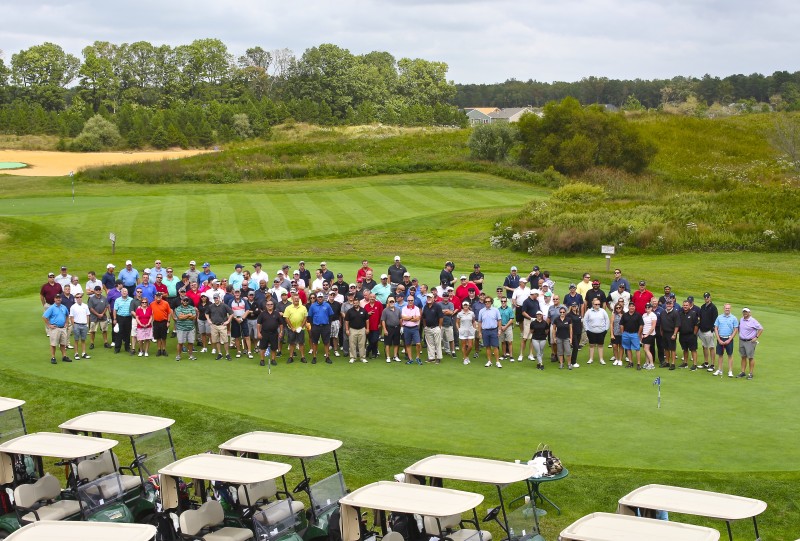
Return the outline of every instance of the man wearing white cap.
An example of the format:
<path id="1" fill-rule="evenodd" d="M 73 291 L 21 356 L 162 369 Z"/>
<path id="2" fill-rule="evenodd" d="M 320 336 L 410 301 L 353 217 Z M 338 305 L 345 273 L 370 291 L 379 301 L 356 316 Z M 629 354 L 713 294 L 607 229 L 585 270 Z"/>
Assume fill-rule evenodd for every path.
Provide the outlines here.
<path id="1" fill-rule="evenodd" d="M 400 256 L 395 256 L 393 265 L 389 266 L 387 272 L 391 288 L 392 295 L 394 294 L 397 286 L 403 281 L 403 275 L 409 271 L 401 263 Z"/>
<path id="2" fill-rule="evenodd" d="M 115 265 L 111 263 L 108 263 L 106 272 L 101 276 L 101 281 L 103 288 L 103 292 L 107 295 L 108 291 L 115 288 L 116 286 Z"/>
<path id="3" fill-rule="evenodd" d="M 518 278 L 517 282 L 518 286 L 512 291 L 511 302 L 515 311 L 515 320 L 522 330 L 524 319 L 522 313 L 522 305 L 529 295 L 530 290 L 527 287 L 527 278 Z"/>
<path id="4" fill-rule="evenodd" d="M 382 305 L 385 305 L 389 296 L 391 293 L 391 288 L 388 282 L 388 275 L 383 273 L 380 277 L 380 282 L 371 288 L 371 292 L 376 296 L 377 300 L 381 302 Z"/>
<path id="5" fill-rule="evenodd" d="M 759 322 L 751 316 L 751 310 L 746 307 L 742 309 L 742 317 L 739 323 L 739 352 L 741 356 L 741 371 L 738 377 L 743 378 L 746 376 L 748 380 L 752 380 L 754 376 L 754 366 L 755 362 L 754 355 L 756 347 L 759 338 L 763 332 L 763 328 Z M 749 362 L 749 374 L 745 373 Z"/>
<path id="6" fill-rule="evenodd" d="M 511 298 L 514 292 L 519 286 L 520 281 L 520 277 L 517 273 L 517 266 L 512 266 L 510 270 L 510 274 L 504 279 L 503 287 L 506 293 L 507 298 Z"/>
<path id="7" fill-rule="evenodd" d="M 188 278 L 190 283 L 194 283 L 198 282 L 199 271 L 197 269 L 195 260 L 191 260 L 189 263 L 189 267 L 184 273 Z"/>
<path id="8" fill-rule="evenodd" d="M 118 279 L 121 280 L 123 285 L 128 290 L 128 296 L 133 297 L 134 295 L 136 285 L 140 282 L 140 276 L 138 270 L 132 267 L 132 261 L 128 259 L 125 263 L 125 268 L 120 271 L 118 275 Z"/>

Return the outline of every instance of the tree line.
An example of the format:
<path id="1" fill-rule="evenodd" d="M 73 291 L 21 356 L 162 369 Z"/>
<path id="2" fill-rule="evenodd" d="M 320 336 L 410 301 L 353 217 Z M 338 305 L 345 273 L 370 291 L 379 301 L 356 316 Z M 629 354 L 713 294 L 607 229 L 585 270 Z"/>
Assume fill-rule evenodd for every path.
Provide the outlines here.
<path id="1" fill-rule="evenodd" d="M 271 125 L 291 119 L 325 125 L 381 122 L 396 125 L 464 125 L 467 119 L 451 103 L 456 91 L 453 83 L 446 80 L 448 66 L 444 62 L 407 58 L 396 59 L 390 53 L 377 51 L 357 56 L 332 43 L 306 49 L 299 58 L 289 49 L 268 50 L 255 46 L 236 58 L 219 39 L 200 39 L 184 46 L 155 45 L 145 41 L 117 44 L 98 40 L 82 50 L 82 59 L 64 51 L 59 45 L 48 42 L 14 53 L 7 65 L 0 53 L 0 132 L 19 134 L 53 134 L 65 137 L 76 137 L 88 119 L 98 114 L 115 124 L 129 146 L 165 144 L 196 145 L 264 135 Z"/>
<path id="2" fill-rule="evenodd" d="M 668 79 L 643 80 L 645 79 L 623 80 L 592 76 L 573 82 L 541 82 L 530 79 L 526 81 L 510 79 L 502 83 L 488 84 L 457 84 L 454 104 L 460 107 L 488 106 L 501 108 L 527 106 L 540 107 L 551 101 L 560 101 L 566 97 L 574 97 L 584 104 L 610 104 L 622 108 L 633 96 L 643 107 L 656 109 L 665 104 L 683 102 L 692 96 L 709 107 L 715 103 L 728 105 L 732 103 L 750 101 L 758 103 L 769 103 L 774 110 L 800 111 L 800 72 L 777 71 L 770 75 L 755 73 L 748 75 L 737 74 L 721 78 L 706 74 L 702 78 L 679 76 Z"/>

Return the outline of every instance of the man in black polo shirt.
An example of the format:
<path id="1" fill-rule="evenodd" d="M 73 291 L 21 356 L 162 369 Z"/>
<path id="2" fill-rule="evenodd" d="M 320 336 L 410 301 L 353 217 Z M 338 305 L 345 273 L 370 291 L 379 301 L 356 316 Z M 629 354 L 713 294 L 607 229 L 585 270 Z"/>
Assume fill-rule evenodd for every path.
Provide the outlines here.
<path id="1" fill-rule="evenodd" d="M 270 351 L 270 364 L 273 366 L 277 365 L 276 358 L 276 353 L 278 349 L 280 340 L 284 331 L 284 320 L 280 313 L 275 308 L 275 302 L 271 297 L 266 302 L 266 309 L 259 314 L 257 321 L 257 336 L 259 340 L 259 347 L 261 355 L 260 366 L 265 366 L 265 355 L 268 348 Z"/>
<path id="2" fill-rule="evenodd" d="M 356 358 L 360 357 L 362 363 L 367 363 L 366 352 L 366 327 L 369 319 L 369 315 L 363 307 L 353 298 L 351 308 L 344 314 L 345 332 L 349 339 L 349 350 L 350 358 L 349 363 L 354 364 Z"/>
<path id="3" fill-rule="evenodd" d="M 633 358 L 632 352 L 636 351 L 636 369 L 641 371 L 641 341 L 644 322 L 642 316 L 635 309 L 635 305 L 631 302 L 628 307 L 628 311 L 621 316 L 620 325 L 623 331 L 622 338 L 623 349 L 627 360 L 626 368 L 633 368 L 632 358 Z"/>
<path id="4" fill-rule="evenodd" d="M 444 314 L 440 305 L 435 302 L 435 297 L 433 293 L 426 293 L 426 303 L 422 311 L 422 323 L 424 331 L 424 335 L 427 346 L 428 356 L 428 362 L 439 364 L 442 358 L 441 331 Z"/>
<path id="5" fill-rule="evenodd" d="M 521 324 L 521 338 L 520 353 L 517 361 L 522 361 L 525 349 L 528 341 L 531 337 L 530 323 L 535 319 L 537 312 L 541 311 L 541 306 L 538 297 L 539 291 L 533 287 L 529 293 L 528 298 L 523 301 L 521 308 L 522 321 Z M 528 357 L 532 362 L 534 359 L 532 343 Z"/>
<path id="6" fill-rule="evenodd" d="M 716 345 L 717 341 L 714 332 L 714 326 L 719 314 L 717 307 L 713 304 L 709 291 L 703 294 L 704 300 L 704 304 L 700 306 L 699 335 L 703 350 L 704 362 L 702 366 L 710 372 L 715 372 L 716 356 Z M 709 366 L 709 354 L 711 361 Z"/>
<path id="7" fill-rule="evenodd" d="M 675 308 L 673 299 L 668 297 L 665 302 L 665 309 L 659 316 L 659 320 L 665 354 L 665 364 L 669 366 L 669 370 L 676 370 L 676 341 L 679 330 L 680 322 L 680 312 Z"/>
<path id="8" fill-rule="evenodd" d="M 469 274 L 468 279 L 469 282 L 473 282 L 479 289 L 481 292 L 483 289 L 485 277 L 481 270 L 479 263 L 475 263 L 473 272 Z"/>
<path id="9" fill-rule="evenodd" d="M 600 288 L 600 280 L 593 280 L 591 289 L 588 290 L 585 296 L 585 306 L 591 307 L 593 299 L 599 299 L 602 307 L 606 307 L 608 300 L 607 295 Z"/>
<path id="10" fill-rule="evenodd" d="M 449 285 L 454 285 L 455 279 L 452 272 L 455 266 L 452 261 L 447 261 L 445 264 L 443 269 L 440 273 L 440 277 L 439 281 L 441 284 L 445 284 L 445 287 Z"/>
<path id="11" fill-rule="evenodd" d="M 387 272 L 389 279 L 391 287 L 392 292 L 394 293 L 396 286 L 402 282 L 404 276 L 408 271 L 406 267 L 401 264 L 400 256 L 395 256 L 394 260 L 394 264 L 388 267 Z"/>
<path id="12" fill-rule="evenodd" d="M 688 299 L 682 303 L 682 312 L 680 313 L 679 336 L 679 340 L 681 347 L 684 361 L 679 368 L 687 368 L 688 364 L 687 359 L 687 350 L 691 355 L 693 364 L 690 370 L 697 371 L 697 335 L 699 328 L 699 315 L 697 311 L 693 310 L 690 302 Z"/>

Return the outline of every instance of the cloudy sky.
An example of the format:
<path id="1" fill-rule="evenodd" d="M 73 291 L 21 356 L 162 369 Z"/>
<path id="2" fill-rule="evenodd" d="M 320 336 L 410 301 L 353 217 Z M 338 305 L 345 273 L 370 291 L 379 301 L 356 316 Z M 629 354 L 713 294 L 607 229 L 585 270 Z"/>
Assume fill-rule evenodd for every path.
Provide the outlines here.
<path id="1" fill-rule="evenodd" d="M 155 44 L 181 45 L 199 38 L 220 38 L 237 57 L 247 48 L 258 45 L 266 49 L 289 48 L 299 56 L 306 48 L 331 42 L 358 54 L 378 50 L 391 52 L 396 58 L 415 57 L 448 62 L 450 79 L 458 83 L 491 83 L 511 79 L 549 81 L 574 81 L 591 75 L 615 78 L 665 78 L 680 75 L 772 73 L 777 70 L 798 71 L 800 65 L 800 5 L 796 0 L 764 0 L 755 3 L 738 0 L 514 0 L 213 0 L 109 0 L 12 0 L 0 0 L 3 22 L 0 31 L 0 46 L 7 64 L 14 52 L 49 40 L 80 57 L 80 49 L 98 39 L 118 43 L 145 40 Z"/>

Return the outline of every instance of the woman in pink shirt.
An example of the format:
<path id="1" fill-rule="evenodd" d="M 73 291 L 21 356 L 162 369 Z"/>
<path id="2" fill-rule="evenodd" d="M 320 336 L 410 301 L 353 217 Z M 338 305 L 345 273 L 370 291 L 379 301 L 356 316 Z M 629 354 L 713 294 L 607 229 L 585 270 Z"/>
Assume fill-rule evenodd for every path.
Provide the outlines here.
<path id="1" fill-rule="evenodd" d="M 140 347 L 138 356 L 149 356 L 148 350 L 153 336 L 153 331 L 152 327 L 153 321 L 153 313 L 146 298 L 143 298 L 140 307 L 135 310 L 135 316 L 137 324 L 136 335 Z"/>

